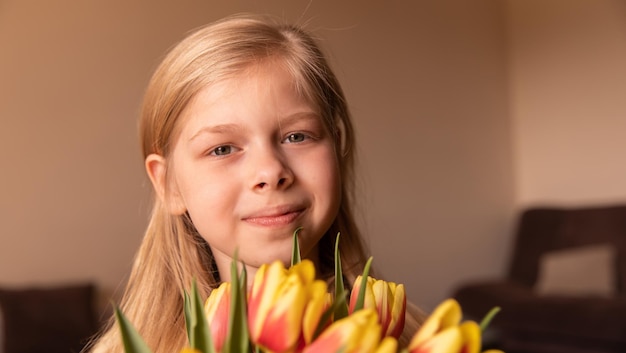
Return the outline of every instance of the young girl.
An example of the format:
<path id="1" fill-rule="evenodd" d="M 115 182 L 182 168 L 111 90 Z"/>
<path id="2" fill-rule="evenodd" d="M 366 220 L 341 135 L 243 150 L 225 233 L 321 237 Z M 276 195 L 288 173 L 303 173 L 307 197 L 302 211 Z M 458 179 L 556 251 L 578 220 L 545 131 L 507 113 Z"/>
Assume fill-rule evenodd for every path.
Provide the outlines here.
<path id="1" fill-rule="evenodd" d="M 341 233 L 340 247 L 344 276 L 349 287 L 361 272 L 367 257 L 350 206 L 353 196 L 354 132 L 342 89 L 317 45 L 309 35 L 297 27 L 280 25 L 264 18 L 238 16 L 225 19 L 197 30 L 172 49 L 153 75 L 146 92 L 140 124 L 146 169 L 156 193 L 151 219 L 135 261 L 121 305 L 122 310 L 155 352 L 178 352 L 186 343 L 182 294 L 196 277 L 201 296 L 205 297 L 222 281 L 228 281 L 231 258 L 237 248 L 239 258 L 247 267 L 249 279 L 260 265 L 279 259 L 288 264 L 292 250 L 292 234 L 298 226 L 302 256 L 315 262 L 320 277 L 330 280 L 334 273 L 334 244 L 337 233 Z M 123 352 L 117 326 L 112 324 L 92 348 L 92 352 Z M 415 317 L 408 314 L 404 343 L 418 326 Z"/>

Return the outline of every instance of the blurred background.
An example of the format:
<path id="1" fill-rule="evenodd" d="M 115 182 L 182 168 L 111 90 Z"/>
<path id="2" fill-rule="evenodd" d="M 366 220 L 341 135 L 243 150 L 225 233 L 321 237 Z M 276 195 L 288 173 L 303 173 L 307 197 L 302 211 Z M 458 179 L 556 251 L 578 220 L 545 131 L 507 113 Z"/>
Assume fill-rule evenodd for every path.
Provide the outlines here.
<path id="1" fill-rule="evenodd" d="M 148 219 L 151 193 L 139 149 L 136 123 L 143 92 L 152 72 L 166 51 L 192 29 L 229 14 L 247 12 L 271 14 L 305 26 L 319 38 L 347 94 L 358 133 L 359 219 L 379 270 L 388 279 L 406 284 L 409 299 L 428 311 L 450 294 L 454 287 L 471 280 L 503 276 L 507 269 L 518 212 L 532 205 L 584 205 L 626 202 L 626 22 L 626 1 L 615 0 L 288 1 L 128 0 L 0 0 L 0 287 L 49 286 L 88 281 L 96 283 L 105 298 L 121 291 Z"/>

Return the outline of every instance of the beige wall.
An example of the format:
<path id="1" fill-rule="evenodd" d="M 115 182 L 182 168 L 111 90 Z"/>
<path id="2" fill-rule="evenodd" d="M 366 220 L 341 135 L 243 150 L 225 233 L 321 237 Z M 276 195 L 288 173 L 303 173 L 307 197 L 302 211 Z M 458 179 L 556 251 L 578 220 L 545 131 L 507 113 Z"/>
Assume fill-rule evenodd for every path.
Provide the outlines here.
<path id="1" fill-rule="evenodd" d="M 626 2 L 621 0 L 531 0 L 527 1 L 509 1 L 511 65 L 511 115 L 514 128 L 514 157 L 517 181 L 516 186 L 518 204 L 524 205 L 543 203 L 575 205 L 623 202 L 626 198 L 626 163 L 624 157 L 626 144 Z"/>
<path id="2" fill-rule="evenodd" d="M 245 11 L 272 13 L 300 23 L 306 22 L 323 40 L 346 90 L 358 129 L 360 161 L 359 180 L 362 187 L 360 214 L 379 269 L 390 279 L 406 283 L 410 299 L 429 310 L 461 281 L 499 275 L 504 272 L 516 202 L 534 201 L 567 175 L 586 187 L 585 196 L 623 195 L 624 166 L 615 167 L 616 173 L 594 174 L 586 170 L 604 170 L 621 155 L 624 108 L 617 104 L 618 88 L 624 89 L 624 70 L 616 65 L 625 54 L 616 47 L 625 24 L 616 20 L 617 1 L 586 1 L 605 26 L 584 32 L 572 18 L 559 29 L 548 27 L 550 17 L 575 11 L 563 0 L 547 8 L 536 2 L 484 0 L 470 2 L 462 0 L 408 2 L 318 1 L 198 1 L 156 2 L 152 1 L 4 0 L 0 2 L 0 153 L 0 286 L 14 286 L 94 280 L 107 292 L 124 282 L 146 222 L 150 199 L 136 137 L 135 121 L 143 90 L 151 72 L 165 50 L 190 29 L 230 13 Z M 576 148 L 585 158 L 571 162 L 554 152 L 542 153 L 551 145 L 541 129 L 565 131 L 559 143 L 578 145 L 581 132 L 593 131 L 595 149 Z M 588 60 L 599 66 L 592 102 L 580 107 L 583 86 L 567 94 L 569 73 L 583 71 Z M 553 58 L 550 67 L 541 66 L 534 38 L 573 31 L 565 55 L 546 45 Z M 533 73 L 534 68 L 562 70 L 548 87 L 540 83 L 550 75 Z M 600 47 L 608 55 L 579 57 Z M 573 186 L 555 195 L 573 195 L 582 190 Z M 535 91 L 537 85 L 557 97 L 549 99 Z M 534 13 L 540 13 L 545 29 L 535 27 Z M 541 163 L 555 164 L 557 170 L 546 173 Z M 589 189 L 588 182 L 602 181 L 600 190 Z M 563 116 L 584 120 L 573 126 Z M 557 63 L 565 57 L 570 69 Z M 611 81 L 614 89 L 607 89 L 602 82 Z M 594 73 L 584 73 L 586 81 L 595 77 Z M 507 28 L 507 12 L 512 21 Z"/>

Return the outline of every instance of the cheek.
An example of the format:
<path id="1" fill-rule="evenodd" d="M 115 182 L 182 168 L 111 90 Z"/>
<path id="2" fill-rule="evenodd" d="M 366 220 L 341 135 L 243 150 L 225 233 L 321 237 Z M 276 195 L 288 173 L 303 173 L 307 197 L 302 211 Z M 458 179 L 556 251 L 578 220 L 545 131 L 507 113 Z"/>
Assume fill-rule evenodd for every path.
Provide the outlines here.
<path id="1" fill-rule="evenodd" d="M 321 202 L 325 203 L 329 213 L 335 214 L 338 209 L 341 196 L 341 178 L 339 165 L 333 150 L 331 149 L 310 160 L 311 164 L 307 166 L 304 172 L 309 175 L 309 182 L 313 184 L 319 197 Z"/>
<path id="2" fill-rule="evenodd" d="M 197 167 L 191 168 L 191 172 L 186 172 L 182 169 L 178 179 L 178 185 L 183 205 L 189 213 L 201 234 L 205 224 L 216 224 L 215 219 L 222 217 L 226 214 L 232 214 L 236 196 L 235 190 L 237 186 L 234 178 L 221 175 L 220 171 L 205 171 Z"/>

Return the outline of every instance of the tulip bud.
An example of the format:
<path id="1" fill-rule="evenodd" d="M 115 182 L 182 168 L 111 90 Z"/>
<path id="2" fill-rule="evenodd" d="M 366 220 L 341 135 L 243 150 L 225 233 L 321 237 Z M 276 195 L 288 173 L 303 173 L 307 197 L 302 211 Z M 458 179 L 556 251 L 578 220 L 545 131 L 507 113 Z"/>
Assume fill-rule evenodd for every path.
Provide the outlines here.
<path id="1" fill-rule="evenodd" d="M 323 281 L 315 280 L 315 269 L 313 263 L 308 260 L 304 260 L 287 270 L 281 262 L 277 261 L 268 266 L 264 265 L 256 272 L 249 299 L 248 312 L 248 321 L 250 334 L 252 342 L 269 351 L 277 353 L 293 351 L 300 343 L 311 340 L 323 312 L 326 307 L 326 299 L 327 286 Z"/>
<path id="2" fill-rule="evenodd" d="M 222 348 L 227 337 L 228 332 L 230 305 L 230 283 L 224 281 L 218 288 L 213 290 L 207 299 L 204 307 L 205 315 L 209 324 L 214 346 L 217 352 L 221 352 Z"/>
<path id="3" fill-rule="evenodd" d="M 363 308 L 371 308 L 377 311 L 382 330 L 382 337 L 387 336 L 399 337 L 404 329 L 406 310 L 406 296 L 403 285 L 376 279 L 368 276 L 365 288 L 364 304 Z M 355 308 L 361 286 L 362 277 L 358 276 L 353 286 L 350 298 L 349 312 L 353 313 Z"/>

